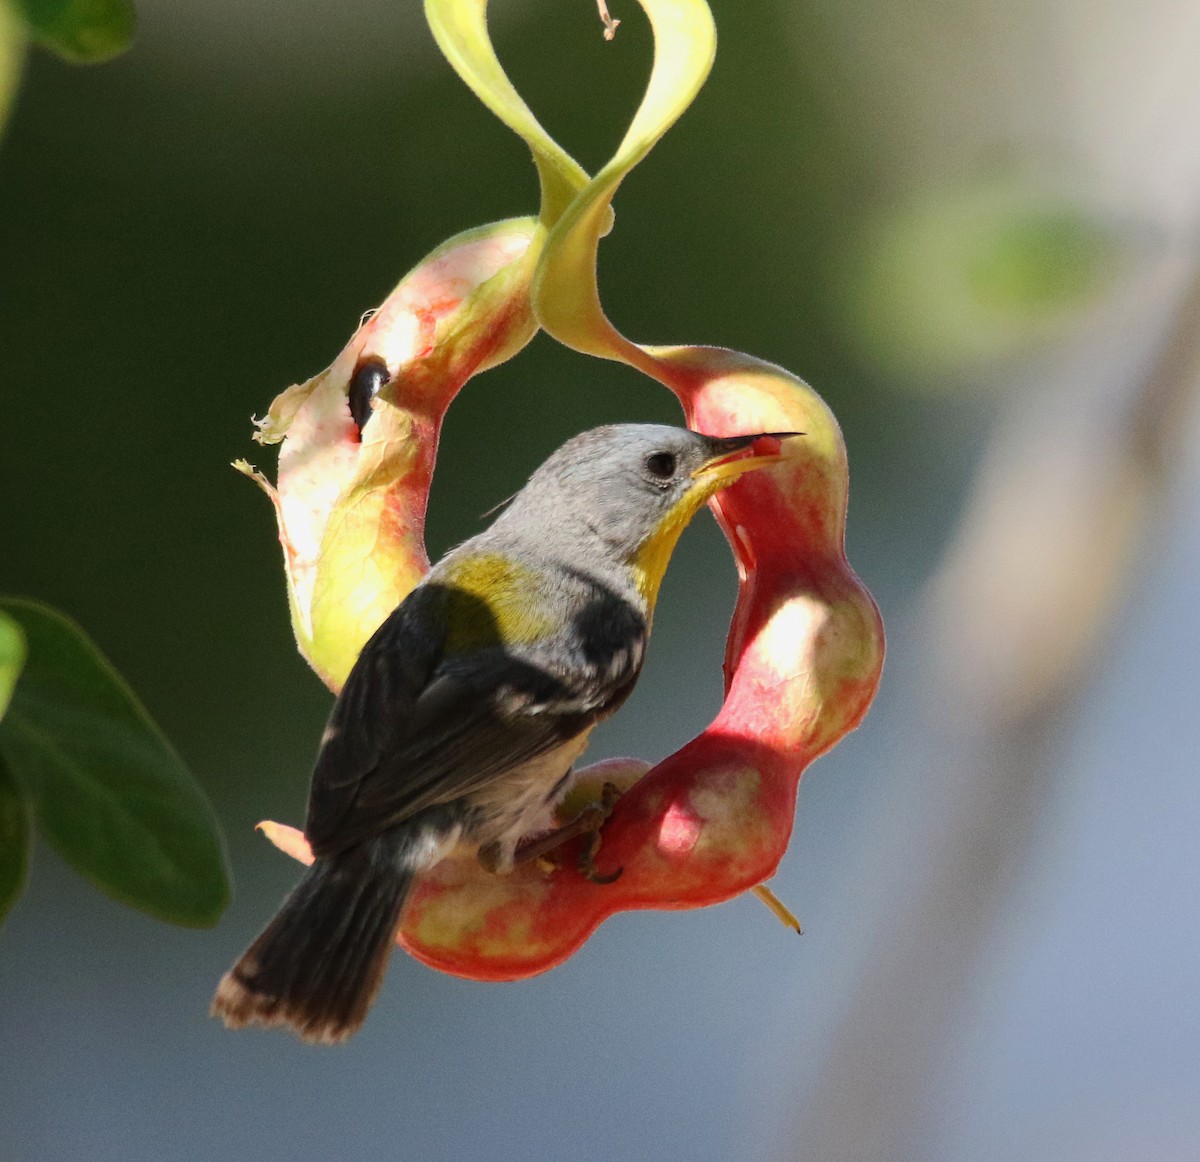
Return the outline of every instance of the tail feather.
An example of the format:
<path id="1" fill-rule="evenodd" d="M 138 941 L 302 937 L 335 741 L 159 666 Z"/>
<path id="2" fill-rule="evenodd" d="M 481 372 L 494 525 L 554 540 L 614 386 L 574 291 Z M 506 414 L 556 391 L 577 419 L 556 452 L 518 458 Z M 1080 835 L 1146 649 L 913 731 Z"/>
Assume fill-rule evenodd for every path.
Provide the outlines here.
<path id="1" fill-rule="evenodd" d="M 382 983 L 396 930 L 413 875 L 396 857 L 395 845 L 382 837 L 338 854 L 316 859 L 268 926 L 220 981 L 210 1011 L 232 1028 L 254 1025 L 289 1027 L 306 1041 L 334 1043 L 347 1039 L 359 1028 Z"/>

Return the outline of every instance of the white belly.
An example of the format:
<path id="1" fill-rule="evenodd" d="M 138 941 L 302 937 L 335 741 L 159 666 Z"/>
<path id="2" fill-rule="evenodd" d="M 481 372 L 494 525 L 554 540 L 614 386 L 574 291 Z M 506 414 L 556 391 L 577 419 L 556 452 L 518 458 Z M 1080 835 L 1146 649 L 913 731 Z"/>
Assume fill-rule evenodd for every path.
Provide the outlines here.
<path id="1" fill-rule="evenodd" d="M 562 780 L 588 743 L 589 730 L 491 782 L 487 787 L 470 794 L 470 801 L 477 814 L 470 828 L 471 841 L 483 846 L 494 844 L 497 850 L 496 870 L 503 872 L 511 871 L 515 849 L 523 839 L 555 827 L 554 808 L 569 784 Z"/>

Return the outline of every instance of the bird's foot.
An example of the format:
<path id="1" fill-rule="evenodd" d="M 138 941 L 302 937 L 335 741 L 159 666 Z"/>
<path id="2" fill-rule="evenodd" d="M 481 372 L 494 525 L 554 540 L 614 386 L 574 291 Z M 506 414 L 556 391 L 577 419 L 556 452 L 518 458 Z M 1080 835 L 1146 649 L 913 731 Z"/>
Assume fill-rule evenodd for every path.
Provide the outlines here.
<path id="1" fill-rule="evenodd" d="M 600 799 L 584 808 L 572 821 L 548 833 L 521 844 L 514 853 L 514 865 L 537 861 L 544 865 L 557 866 L 550 856 L 569 841 L 580 836 L 587 837 L 580 851 L 577 867 L 581 875 L 592 883 L 607 884 L 614 882 L 623 873 L 623 867 L 606 874 L 600 872 L 594 863 L 602 842 L 602 829 L 622 792 L 614 783 L 606 782 L 603 786 Z M 486 854 L 481 850 L 480 859 L 487 866 Z"/>

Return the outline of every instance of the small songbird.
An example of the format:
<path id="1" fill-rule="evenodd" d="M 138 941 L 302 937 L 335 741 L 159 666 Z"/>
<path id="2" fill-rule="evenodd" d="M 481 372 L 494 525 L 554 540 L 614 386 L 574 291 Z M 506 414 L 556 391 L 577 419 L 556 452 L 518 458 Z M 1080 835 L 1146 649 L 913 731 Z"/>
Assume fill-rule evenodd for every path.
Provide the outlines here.
<path id="1" fill-rule="evenodd" d="M 338 1043 L 358 1030 L 380 986 L 407 894 L 416 875 L 462 845 L 502 875 L 523 857 L 522 841 L 553 829 L 553 812 L 592 729 L 622 705 L 639 676 L 660 582 L 681 531 L 707 499 L 748 471 L 779 462 L 787 432 L 718 439 L 667 426 L 627 424 L 597 428 L 572 438 L 541 465 L 489 528 L 448 553 L 382 624 L 362 650 L 331 712 L 313 771 L 305 832 L 316 859 L 266 928 L 221 980 L 211 1007 L 230 1027 L 286 1025 L 307 1041 Z"/>

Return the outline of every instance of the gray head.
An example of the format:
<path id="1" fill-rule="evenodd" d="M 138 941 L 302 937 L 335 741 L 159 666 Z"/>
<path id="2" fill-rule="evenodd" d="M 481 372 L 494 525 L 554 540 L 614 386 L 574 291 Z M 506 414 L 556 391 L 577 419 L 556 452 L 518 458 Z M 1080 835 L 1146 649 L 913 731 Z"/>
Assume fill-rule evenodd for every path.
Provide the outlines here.
<path id="1" fill-rule="evenodd" d="M 633 569 L 638 587 L 651 601 L 681 530 L 710 496 L 746 472 L 780 460 L 780 440 L 795 433 L 774 433 L 718 438 L 664 425 L 621 424 L 592 429 L 575 436 L 551 455 L 535 472 L 496 523 L 497 531 L 534 533 L 547 548 L 599 542 L 606 561 Z"/>

